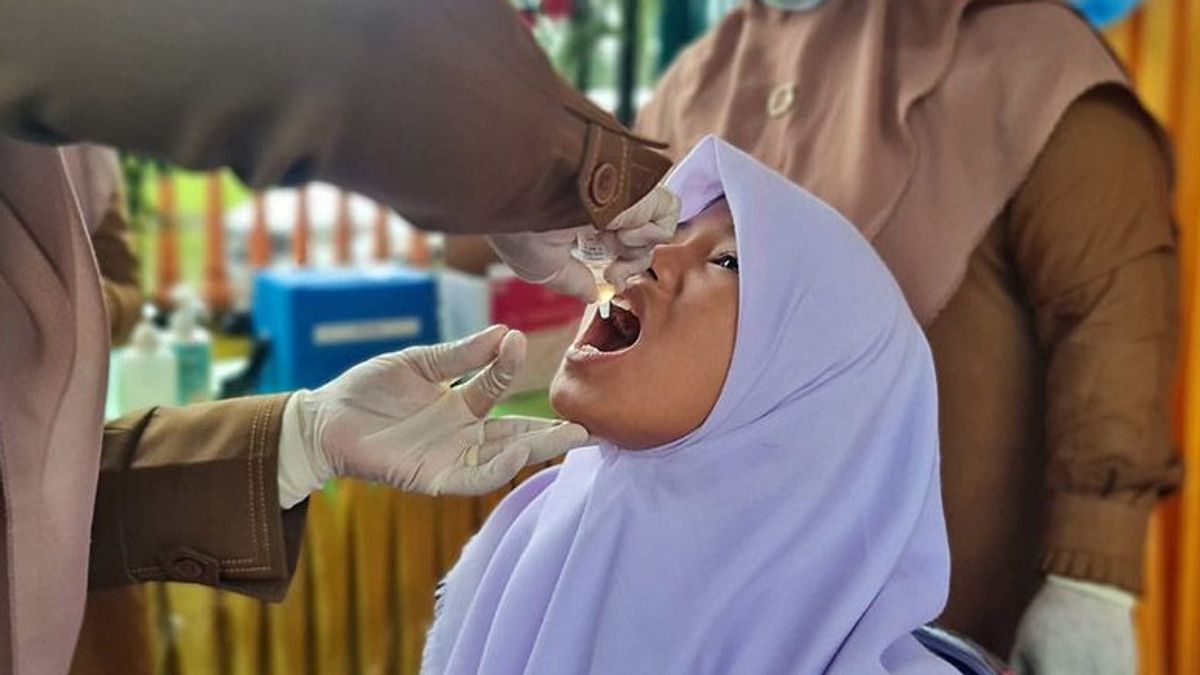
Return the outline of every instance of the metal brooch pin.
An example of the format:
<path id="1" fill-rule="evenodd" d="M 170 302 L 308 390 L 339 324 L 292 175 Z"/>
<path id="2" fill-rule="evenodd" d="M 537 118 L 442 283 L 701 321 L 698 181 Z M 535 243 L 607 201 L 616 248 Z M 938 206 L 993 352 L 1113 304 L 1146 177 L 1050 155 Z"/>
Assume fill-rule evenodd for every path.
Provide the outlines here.
<path id="1" fill-rule="evenodd" d="M 784 83 L 773 88 L 768 97 L 766 108 L 767 112 L 770 117 L 779 117 L 791 109 L 795 99 L 795 83 Z"/>

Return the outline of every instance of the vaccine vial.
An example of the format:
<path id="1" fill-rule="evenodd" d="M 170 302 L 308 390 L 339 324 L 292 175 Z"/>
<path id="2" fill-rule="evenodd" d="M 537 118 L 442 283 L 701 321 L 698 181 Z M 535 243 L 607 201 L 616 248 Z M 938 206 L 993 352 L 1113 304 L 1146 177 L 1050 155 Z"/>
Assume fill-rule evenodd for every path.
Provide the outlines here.
<path id="1" fill-rule="evenodd" d="M 608 319 L 611 311 L 611 301 L 615 294 L 615 288 L 604 279 L 604 270 L 615 260 L 615 256 L 610 252 L 601 239 L 598 232 L 591 228 L 587 228 L 578 235 L 576 248 L 574 254 L 592 273 L 596 282 L 598 310 L 601 318 Z"/>

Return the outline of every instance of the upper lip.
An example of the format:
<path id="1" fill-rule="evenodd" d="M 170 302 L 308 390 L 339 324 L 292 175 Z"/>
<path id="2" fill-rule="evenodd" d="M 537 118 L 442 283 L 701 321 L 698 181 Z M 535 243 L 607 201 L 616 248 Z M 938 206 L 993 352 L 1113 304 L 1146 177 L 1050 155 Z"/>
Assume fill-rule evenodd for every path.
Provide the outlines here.
<path id="1" fill-rule="evenodd" d="M 630 284 L 622 292 L 614 296 L 614 300 L 618 300 L 622 305 L 627 307 L 639 320 L 640 322 L 644 322 L 645 314 L 645 295 L 638 286 Z"/>

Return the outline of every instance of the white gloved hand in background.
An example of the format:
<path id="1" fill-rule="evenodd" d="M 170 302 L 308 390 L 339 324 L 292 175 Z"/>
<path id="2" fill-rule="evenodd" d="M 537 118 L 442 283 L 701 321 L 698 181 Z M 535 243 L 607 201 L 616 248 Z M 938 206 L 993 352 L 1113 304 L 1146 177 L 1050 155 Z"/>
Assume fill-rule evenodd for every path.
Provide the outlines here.
<path id="1" fill-rule="evenodd" d="M 519 276 L 527 281 L 546 285 L 555 290 L 591 302 L 596 298 L 595 282 L 588 268 L 572 256 L 571 252 L 580 231 L 592 227 L 588 226 L 560 230 L 491 235 L 488 239 L 496 253 Z M 672 241 L 680 212 L 680 199 L 660 184 L 636 203 L 614 218 L 602 233 L 602 238 L 617 259 L 604 274 L 608 281 L 620 290 L 628 277 L 643 271 L 649 267 L 654 246 Z"/>
<path id="2" fill-rule="evenodd" d="M 525 417 L 485 417 L 515 379 L 524 360 L 525 336 L 502 326 L 495 326 L 457 342 L 412 348 L 380 356 L 361 363 L 319 389 L 297 391 L 287 402 L 283 415 L 279 463 L 280 503 L 288 509 L 333 477 L 349 477 L 387 484 L 403 490 L 428 494 L 478 495 L 507 484 L 522 467 L 551 459 L 588 441 L 587 431 L 577 424 Z M 450 383 L 486 365 L 483 370 L 459 387 Z"/>
<path id="3" fill-rule="evenodd" d="M 1134 596 L 1116 587 L 1051 575 L 1026 611 L 1019 625 L 1010 662 L 1019 675 L 1133 675 L 1136 671 L 1136 644 L 1132 612 Z"/>

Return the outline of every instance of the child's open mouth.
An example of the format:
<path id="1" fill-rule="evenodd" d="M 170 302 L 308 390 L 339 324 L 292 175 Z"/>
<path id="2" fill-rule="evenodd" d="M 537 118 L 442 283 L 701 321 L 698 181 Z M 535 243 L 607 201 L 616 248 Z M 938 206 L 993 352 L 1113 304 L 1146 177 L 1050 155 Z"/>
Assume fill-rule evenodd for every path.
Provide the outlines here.
<path id="1" fill-rule="evenodd" d="M 629 351 L 637 342 L 641 333 L 641 323 L 630 304 L 623 298 L 615 298 L 611 305 L 610 317 L 606 319 L 601 318 L 598 312 L 594 313 L 591 323 L 578 340 L 568 351 L 566 356 L 569 361 L 577 362 L 601 360 L 616 357 Z"/>

